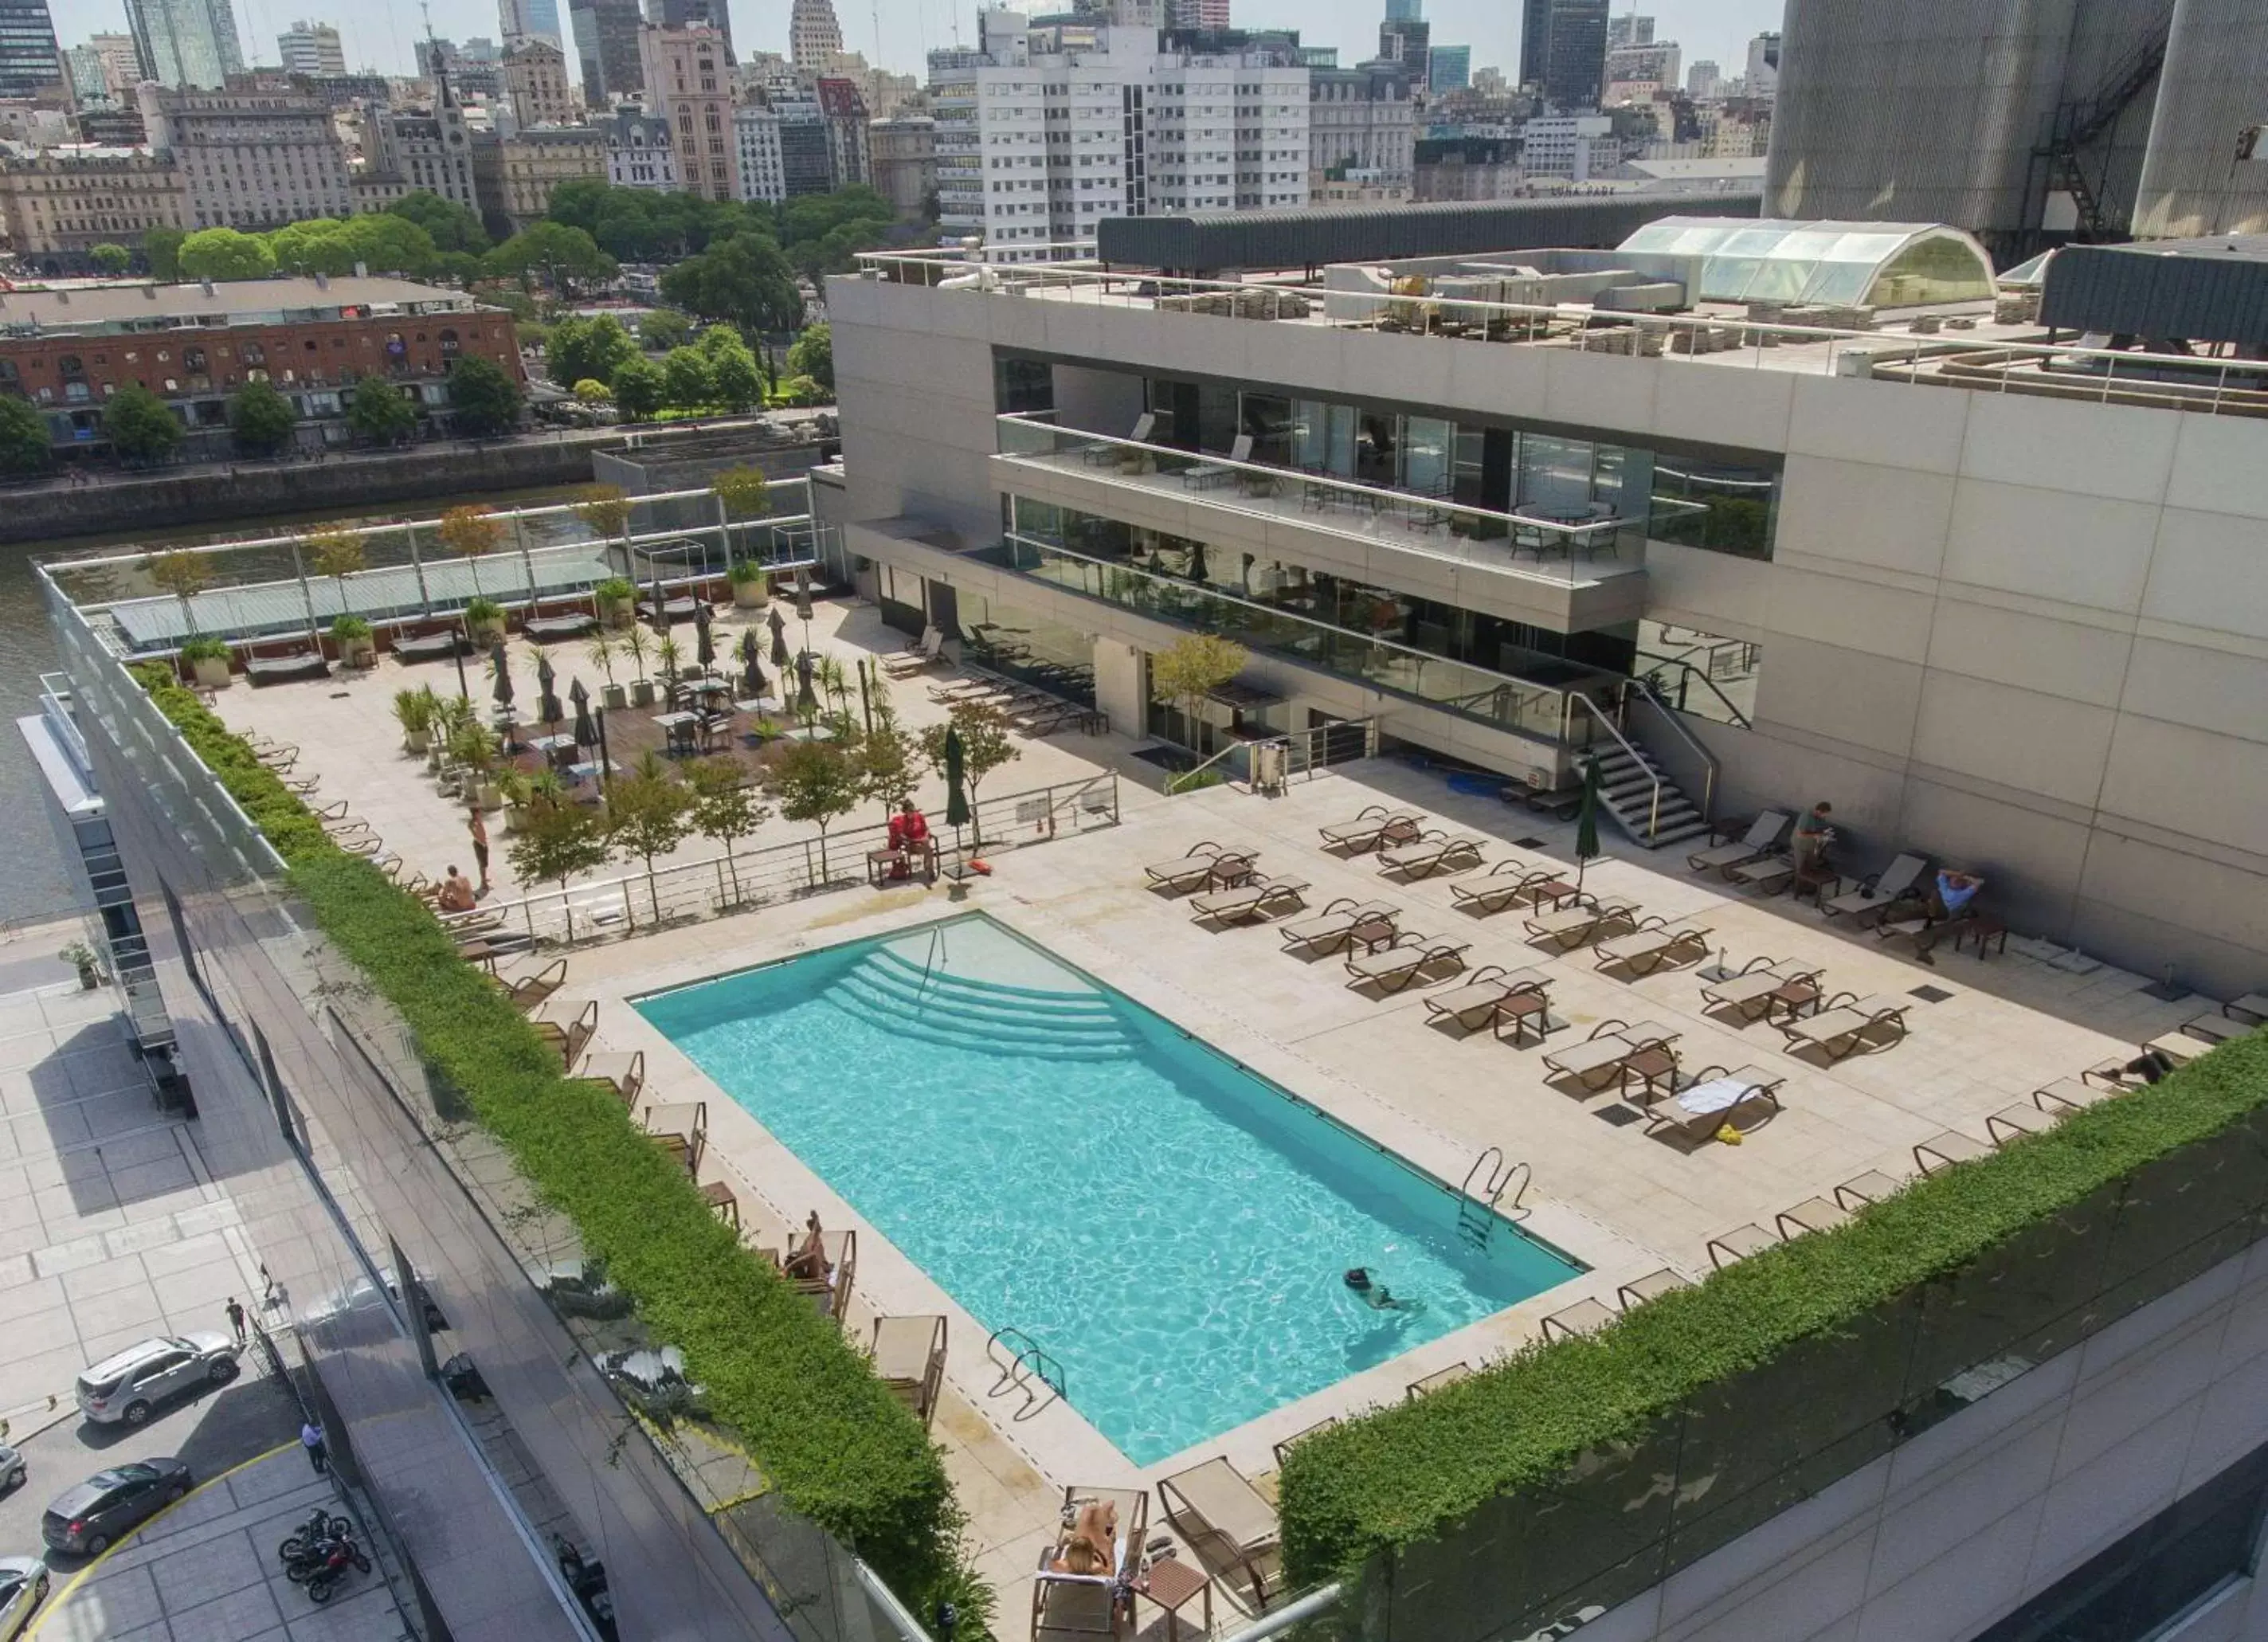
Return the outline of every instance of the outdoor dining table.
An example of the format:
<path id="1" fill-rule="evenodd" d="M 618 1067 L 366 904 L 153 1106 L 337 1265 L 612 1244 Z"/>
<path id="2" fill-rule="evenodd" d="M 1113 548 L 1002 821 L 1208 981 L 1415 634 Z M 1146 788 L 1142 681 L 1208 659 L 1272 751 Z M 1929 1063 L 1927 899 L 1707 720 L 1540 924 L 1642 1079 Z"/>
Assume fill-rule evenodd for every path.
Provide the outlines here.
<path id="1" fill-rule="evenodd" d="M 572 734 L 556 733 L 530 739 L 525 743 L 529 749 L 541 755 L 553 769 L 563 769 L 571 762 L 578 747 Z"/>
<path id="2" fill-rule="evenodd" d="M 695 733 L 700 722 L 700 716 L 688 711 L 655 714 L 652 721 L 665 731 L 668 747 L 672 752 L 681 750 L 690 753 L 693 749 Z"/>

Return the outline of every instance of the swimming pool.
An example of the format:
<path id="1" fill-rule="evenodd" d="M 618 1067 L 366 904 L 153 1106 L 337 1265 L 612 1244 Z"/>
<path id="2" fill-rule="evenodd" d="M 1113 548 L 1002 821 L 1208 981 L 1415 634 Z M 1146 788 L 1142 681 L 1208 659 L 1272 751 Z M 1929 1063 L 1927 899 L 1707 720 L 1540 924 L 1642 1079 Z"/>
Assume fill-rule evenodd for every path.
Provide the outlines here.
<path id="1" fill-rule="evenodd" d="M 988 1329 L 1020 1328 L 1063 1365 L 1070 1404 L 1135 1463 L 1151 1464 L 1565 1280 L 1585 1268 L 1491 1214 L 1482 1237 L 1460 1233 L 1458 1194 L 981 914 L 836 947 L 637 1000 L 639 1012 Z M 1375 1312 L 1345 1290 L 1342 1273 L 1360 1264 L 1423 1309 Z"/>

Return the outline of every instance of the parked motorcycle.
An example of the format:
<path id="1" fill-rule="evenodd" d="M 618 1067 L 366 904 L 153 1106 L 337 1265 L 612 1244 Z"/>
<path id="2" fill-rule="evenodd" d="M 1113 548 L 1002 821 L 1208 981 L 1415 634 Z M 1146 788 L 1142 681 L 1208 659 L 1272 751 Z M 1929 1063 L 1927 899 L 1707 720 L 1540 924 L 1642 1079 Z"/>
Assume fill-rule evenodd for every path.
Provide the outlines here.
<path id="1" fill-rule="evenodd" d="M 319 1603 L 328 1602 L 336 1584 L 343 1580 L 350 1571 L 366 1572 L 372 1568 L 368 1557 L 348 1538 L 343 1536 L 320 1543 L 284 1566 L 287 1580 L 304 1585 L 312 1599 Z"/>
<path id="2" fill-rule="evenodd" d="M 279 1557 L 287 1564 L 306 1554 L 315 1544 L 350 1536 L 354 1526 L 350 1519 L 318 1507 L 298 1530 L 281 1543 L 278 1549 Z"/>

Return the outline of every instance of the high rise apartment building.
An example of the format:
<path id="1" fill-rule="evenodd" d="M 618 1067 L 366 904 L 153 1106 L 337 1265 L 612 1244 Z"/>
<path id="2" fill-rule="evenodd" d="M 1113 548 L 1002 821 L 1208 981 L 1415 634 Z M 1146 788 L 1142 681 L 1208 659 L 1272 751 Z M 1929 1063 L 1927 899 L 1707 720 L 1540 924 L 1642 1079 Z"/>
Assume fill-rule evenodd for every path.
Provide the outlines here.
<path id="1" fill-rule="evenodd" d="M 1604 84 L 1609 86 L 1620 84 L 1643 84 L 1654 85 L 1665 91 L 1675 91 L 1679 86 L 1683 64 L 1681 46 L 1675 40 L 1660 40 L 1609 47 L 1605 56 Z"/>
<path id="2" fill-rule="evenodd" d="M 935 120 L 926 115 L 908 115 L 873 120 L 869 134 L 872 185 L 889 201 L 902 217 L 920 217 L 937 186 Z"/>
<path id="3" fill-rule="evenodd" d="M 585 106 L 596 113 L 640 92 L 644 85 L 639 42 L 643 22 L 637 0 L 570 0 L 569 7 L 578 70 Z"/>
<path id="4" fill-rule="evenodd" d="M 740 197 L 748 202 L 778 203 L 786 198 L 782 143 L 781 113 L 766 101 L 748 101 L 734 108 L 733 125 L 738 158 Z"/>
<path id="5" fill-rule="evenodd" d="M 1222 30 L 1231 27 L 1231 0 L 1168 0 L 1167 7 L 1167 26 L 1177 30 Z"/>
<path id="6" fill-rule="evenodd" d="M 499 0 L 498 9 L 500 37 L 506 51 L 520 41 L 543 40 L 563 51 L 565 43 L 560 26 L 557 0 Z"/>
<path id="7" fill-rule="evenodd" d="M 227 75 L 241 71 L 245 65 L 231 0 L 126 0 L 127 18 L 144 77 L 168 87 L 218 90 L 225 86 Z"/>
<path id="8" fill-rule="evenodd" d="M 1430 23 L 1413 11 L 1407 16 L 1398 17 L 1389 12 L 1380 26 L 1377 53 L 1377 60 L 1401 64 L 1417 85 L 1425 84 L 1430 45 Z"/>
<path id="9" fill-rule="evenodd" d="M 347 67 L 339 31 L 328 23 L 297 21 L 277 37 L 281 66 L 285 73 L 314 76 L 344 76 Z"/>
<path id="10" fill-rule="evenodd" d="M 507 48 L 501 67 L 501 76 L 515 122 L 523 129 L 533 127 L 567 124 L 577 112 L 563 53 L 558 46 L 539 36 L 528 36 Z"/>
<path id="11" fill-rule="evenodd" d="M 1564 111 L 1596 109 L 1604 86 L 1609 0 L 1524 0 L 1521 50 L 1521 80 L 1537 88 L 1552 108 Z"/>
<path id="12" fill-rule="evenodd" d="M 67 82 L 67 70 L 58 46 L 48 0 L 0 0 L 0 97 L 27 98 Z"/>
<path id="13" fill-rule="evenodd" d="M 1607 43 L 1609 48 L 1649 45 L 1654 40 L 1656 19 L 1649 15 L 1629 12 L 1609 17 Z"/>
<path id="14" fill-rule="evenodd" d="M 651 25 L 672 30 L 698 27 L 711 28 L 724 38 L 724 56 L 729 64 L 734 58 L 729 7 L 725 0 L 646 0 L 645 21 Z"/>
<path id="15" fill-rule="evenodd" d="M 1426 59 L 1426 83 L 1429 92 L 1437 93 L 1466 89 L 1470 82 L 1472 48 L 1467 45 L 1436 45 L 1429 46 Z"/>
<path id="16" fill-rule="evenodd" d="M 1309 70 L 1271 53 L 1160 55 L 1152 32 L 1112 26 L 1052 25 L 1018 32 L 1012 24 L 987 38 L 983 62 L 939 70 L 932 77 L 940 204 L 947 231 L 977 235 L 1008 260 L 1045 260 L 1093 241 L 1100 221 L 1116 217 L 1292 208 L 1307 203 L 1310 144 Z"/>
<path id="17" fill-rule="evenodd" d="M 1687 70 L 1685 88 L 1689 98 L 1697 102 L 1713 100 L 1721 94 L 1723 85 L 1719 65 L 1715 61 L 1704 59 L 1695 62 Z"/>
<path id="18" fill-rule="evenodd" d="M 793 0 L 790 15 L 790 60 L 795 68 L 814 73 L 830 67 L 832 59 L 844 51 L 844 42 L 839 21 L 830 0 Z"/>
<path id="19" fill-rule="evenodd" d="M 734 107 L 727 42 L 720 31 L 703 25 L 674 29 L 647 24 L 639 36 L 642 71 L 650 108 L 670 126 L 680 184 L 685 190 L 727 202 L 740 197 L 733 118 Z"/>
<path id="20" fill-rule="evenodd" d="M 871 183 L 869 112 L 854 80 L 823 75 L 816 81 L 816 97 L 827 136 L 830 189 Z"/>
<path id="21" fill-rule="evenodd" d="M 342 217 L 354 210 L 345 153 L 327 104 L 313 97 L 293 93 L 179 91 L 145 82 L 136 93 L 151 149 L 171 152 L 180 169 L 187 195 L 182 225 L 191 230 L 211 226 L 263 227 L 316 217 Z"/>

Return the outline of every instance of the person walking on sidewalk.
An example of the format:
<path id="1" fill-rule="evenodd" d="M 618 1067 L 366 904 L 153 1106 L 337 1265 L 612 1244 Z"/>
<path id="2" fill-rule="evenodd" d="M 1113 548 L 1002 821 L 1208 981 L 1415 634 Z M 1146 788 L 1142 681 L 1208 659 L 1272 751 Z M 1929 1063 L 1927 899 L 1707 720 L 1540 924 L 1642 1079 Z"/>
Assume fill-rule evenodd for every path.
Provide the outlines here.
<path id="1" fill-rule="evenodd" d="M 468 824 L 473 852 L 480 876 L 476 896 L 486 896 L 491 890 L 489 836 L 481 812 L 476 803 L 471 810 Z"/>
<path id="2" fill-rule="evenodd" d="M 304 1424 L 300 1434 L 300 1440 L 316 1475 L 322 1476 L 328 1474 L 328 1455 L 323 1432 L 320 1426 L 311 1419 Z"/>
<path id="3" fill-rule="evenodd" d="M 247 1343 L 247 1336 L 246 1312 L 236 1297 L 231 1295 L 225 1308 L 226 1315 L 232 1329 L 237 1344 L 241 1347 Z"/>

